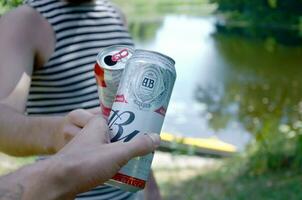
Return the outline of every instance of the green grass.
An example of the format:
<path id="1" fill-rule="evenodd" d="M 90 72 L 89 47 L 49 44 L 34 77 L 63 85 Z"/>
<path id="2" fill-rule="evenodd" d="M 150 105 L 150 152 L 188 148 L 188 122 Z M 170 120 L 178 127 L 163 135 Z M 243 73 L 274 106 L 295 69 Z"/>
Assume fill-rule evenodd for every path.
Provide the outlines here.
<path id="1" fill-rule="evenodd" d="M 213 173 L 198 176 L 188 181 L 177 183 L 164 183 L 164 191 L 165 199 L 169 200 L 176 199 L 201 200 L 199 199 L 218 200 L 245 200 L 243 199 L 275 200 L 294 199 L 298 200 L 302 199 L 301 188 L 302 175 L 288 172 L 288 173 L 281 172 L 265 174 L 258 177 L 241 176 L 231 178 L 224 174 L 217 172 L 211 172 Z"/>
<path id="2" fill-rule="evenodd" d="M 282 200 L 286 199 L 293 200 L 298 200 L 302 199 L 302 173 L 300 172 L 283 171 L 271 173 L 266 173 L 259 176 L 254 176 L 234 174 L 227 174 L 220 169 L 212 171 L 200 171 L 196 176 L 184 181 L 179 181 L 176 176 L 178 176 L 183 173 L 183 170 L 175 171 L 167 171 L 167 173 L 174 173 L 174 178 L 169 180 L 161 181 L 160 177 L 158 177 L 159 183 L 165 200 L 173 200 L 177 199 L 192 200 L 200 200 L 204 199 L 207 200 Z M 162 173 L 156 169 L 155 174 Z"/>
<path id="3" fill-rule="evenodd" d="M 13 171 L 23 166 L 34 162 L 35 158 L 36 157 L 31 157 L 19 158 L 13 157 L 0 153 L 0 175 L 3 175 Z"/>

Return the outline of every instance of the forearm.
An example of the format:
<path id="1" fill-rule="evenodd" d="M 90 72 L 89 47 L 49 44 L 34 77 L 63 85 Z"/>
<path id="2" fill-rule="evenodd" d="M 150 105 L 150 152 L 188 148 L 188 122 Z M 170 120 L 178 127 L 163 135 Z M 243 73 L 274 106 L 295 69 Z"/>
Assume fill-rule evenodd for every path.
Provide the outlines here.
<path id="1" fill-rule="evenodd" d="M 8 154 L 18 156 L 24 156 L 40 154 L 50 154 L 55 152 L 54 145 L 55 134 L 58 130 L 61 119 L 61 117 L 30 117 L 20 113 L 16 111 L 10 107 L 0 103 L 0 128 L 0 150 Z"/>
<path id="2" fill-rule="evenodd" d="M 69 200 L 68 196 L 68 192 L 60 180 L 65 168 L 61 168 L 59 169 L 55 165 L 59 163 L 49 163 L 52 161 L 42 161 L 35 164 L 22 168 L 15 172 L 1 178 L 0 179 L 0 200 L 31 200 L 35 199 L 52 200 L 58 200 L 60 199 Z M 58 169 L 62 171 L 60 171 L 59 173 Z"/>

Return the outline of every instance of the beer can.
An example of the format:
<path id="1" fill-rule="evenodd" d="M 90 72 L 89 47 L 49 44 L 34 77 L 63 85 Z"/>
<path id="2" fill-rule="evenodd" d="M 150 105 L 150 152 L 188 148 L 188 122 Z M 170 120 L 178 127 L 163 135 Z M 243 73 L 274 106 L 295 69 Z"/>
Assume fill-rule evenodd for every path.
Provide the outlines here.
<path id="1" fill-rule="evenodd" d="M 176 77 L 175 64 L 174 60 L 169 57 L 159 53 L 145 50 L 136 50 L 133 55 L 128 61 L 119 86 L 115 100 L 113 104 L 108 123 L 110 131 L 111 142 L 118 142 L 116 141 L 128 142 L 138 135 L 148 133 L 160 133 L 168 106 L 170 98 Z M 149 176 L 151 164 L 153 159 L 153 153 L 142 157 L 138 157 L 131 160 L 111 179 L 106 184 L 118 187 L 126 191 L 135 192 L 144 188 L 147 180 Z"/>
<path id="2" fill-rule="evenodd" d="M 107 118 L 109 116 L 112 105 L 115 98 L 116 94 L 125 65 L 127 61 L 132 55 L 134 51 L 133 47 L 121 45 L 115 45 L 103 49 L 97 56 L 96 63 L 94 67 L 95 77 L 97 82 L 99 99 L 103 115 Z"/>

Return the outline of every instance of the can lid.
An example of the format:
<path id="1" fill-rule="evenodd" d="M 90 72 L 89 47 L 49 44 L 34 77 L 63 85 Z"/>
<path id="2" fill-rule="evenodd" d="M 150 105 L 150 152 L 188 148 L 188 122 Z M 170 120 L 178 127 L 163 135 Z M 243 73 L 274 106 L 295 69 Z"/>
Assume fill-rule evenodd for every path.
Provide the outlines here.
<path id="1" fill-rule="evenodd" d="M 134 51 L 132 47 L 131 46 L 121 45 L 115 45 L 104 48 L 97 56 L 97 62 L 102 68 L 110 70 L 120 70 L 125 68 L 125 65 L 128 59 L 132 56 Z"/>
<path id="2" fill-rule="evenodd" d="M 109 66 L 113 66 L 116 65 L 117 61 L 114 61 L 112 58 L 114 57 L 111 55 L 107 55 L 109 56 L 105 56 L 104 59 L 104 63 Z"/>
<path id="3" fill-rule="evenodd" d="M 162 63 L 167 67 L 175 74 L 176 74 L 175 67 L 175 61 L 170 57 L 161 53 L 154 51 L 145 50 L 141 49 L 136 49 L 133 56 L 132 55 L 131 59 L 141 58 L 145 58 L 150 60 L 157 61 Z"/>
<path id="4" fill-rule="evenodd" d="M 170 57 L 161 53 L 154 51 L 140 49 L 136 49 L 134 53 L 136 53 L 133 55 L 138 56 L 144 55 L 147 56 L 155 56 L 159 58 L 159 59 L 163 59 L 167 62 L 169 62 L 169 64 L 174 65 L 175 65 L 175 63 L 174 59 L 173 59 Z"/>

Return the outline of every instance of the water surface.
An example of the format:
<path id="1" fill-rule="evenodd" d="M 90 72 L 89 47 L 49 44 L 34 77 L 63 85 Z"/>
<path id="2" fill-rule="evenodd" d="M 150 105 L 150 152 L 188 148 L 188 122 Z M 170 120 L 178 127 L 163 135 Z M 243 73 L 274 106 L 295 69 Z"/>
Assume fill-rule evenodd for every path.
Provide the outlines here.
<path id="1" fill-rule="evenodd" d="M 275 126 L 281 126 L 289 122 L 301 122 L 302 102 L 301 94 L 302 90 L 302 45 L 287 46 L 279 43 L 273 38 L 251 38 L 244 36 L 223 33 L 217 30 L 215 16 L 194 16 L 178 14 L 167 14 L 162 17 L 152 20 L 137 22 L 130 21 L 130 28 L 137 47 L 162 52 L 174 58 L 176 62 L 177 78 L 165 121 L 163 131 L 179 135 L 207 138 L 216 137 L 233 144 L 242 149 L 245 144 L 253 139 L 260 132 L 265 131 L 264 127 L 273 122 Z"/>

